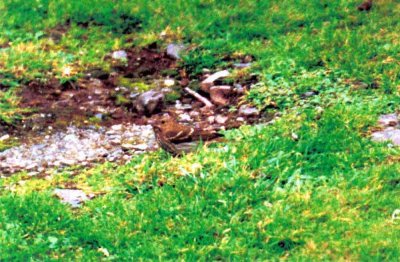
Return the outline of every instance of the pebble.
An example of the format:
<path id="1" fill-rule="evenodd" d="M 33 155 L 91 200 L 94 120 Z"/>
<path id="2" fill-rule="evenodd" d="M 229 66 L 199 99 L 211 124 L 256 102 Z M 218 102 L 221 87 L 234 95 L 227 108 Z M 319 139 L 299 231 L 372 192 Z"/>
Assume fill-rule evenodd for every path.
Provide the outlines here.
<path id="1" fill-rule="evenodd" d="M 94 195 L 88 195 L 84 192 L 82 190 L 72 189 L 56 189 L 55 188 L 54 193 L 59 199 L 60 197 L 61 202 L 68 204 L 75 208 L 79 207 L 82 203 L 94 197 Z"/>
<path id="2" fill-rule="evenodd" d="M 165 79 L 164 82 L 164 86 L 169 87 L 171 87 L 175 85 L 175 80 L 171 79 Z"/>
<path id="3" fill-rule="evenodd" d="M 385 127 L 392 126 L 397 126 L 399 124 L 399 120 L 397 114 L 388 114 L 380 116 L 378 120 L 378 124 Z"/>
<path id="4" fill-rule="evenodd" d="M 188 113 L 184 113 L 182 114 L 181 114 L 178 116 L 180 121 L 186 122 L 190 122 L 192 120 L 189 114 Z"/>
<path id="5" fill-rule="evenodd" d="M 119 51 L 114 51 L 112 54 L 112 58 L 118 60 L 123 60 L 127 59 L 127 55 L 126 51 L 122 50 L 117 50 Z"/>
<path id="6" fill-rule="evenodd" d="M 236 63 L 233 65 L 235 68 L 242 69 L 251 67 L 252 63 L 248 62 L 250 63 Z"/>
<path id="7" fill-rule="evenodd" d="M 215 122 L 219 124 L 225 124 L 227 122 L 228 118 L 228 117 L 221 115 L 217 115 L 215 118 Z"/>
<path id="8" fill-rule="evenodd" d="M 171 57 L 172 58 L 176 59 L 180 59 L 181 58 L 180 55 L 185 49 L 185 45 L 181 44 L 169 44 L 166 51 L 167 55 Z"/>
<path id="9" fill-rule="evenodd" d="M 258 116 L 260 113 L 258 109 L 257 108 L 246 105 L 242 105 L 239 109 L 239 113 L 240 115 L 249 117 L 250 116 Z"/>
<path id="10" fill-rule="evenodd" d="M 394 144 L 392 145 L 400 146 L 400 131 L 399 129 L 395 129 L 391 127 L 389 127 L 382 131 L 374 132 L 372 135 L 372 140 L 378 142 L 389 141 Z"/>
<path id="11" fill-rule="evenodd" d="M 5 135 L 4 135 L 0 137 L 0 141 L 4 141 L 9 139 L 11 137 L 7 134 Z"/>
<path id="12" fill-rule="evenodd" d="M 162 108 L 164 101 L 164 94 L 161 92 L 153 90 L 150 90 L 139 95 L 135 103 L 135 107 L 137 111 L 141 114 L 147 114 L 151 115 L 153 113 L 158 109 Z"/>

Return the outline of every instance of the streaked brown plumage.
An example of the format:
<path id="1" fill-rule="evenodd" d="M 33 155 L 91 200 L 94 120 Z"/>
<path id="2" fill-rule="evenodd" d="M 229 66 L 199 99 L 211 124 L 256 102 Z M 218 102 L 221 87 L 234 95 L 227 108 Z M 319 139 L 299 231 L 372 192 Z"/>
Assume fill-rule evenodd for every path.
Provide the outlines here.
<path id="1" fill-rule="evenodd" d="M 160 126 L 154 125 L 153 128 L 155 135 L 156 140 L 158 144 L 161 148 L 169 153 L 174 156 L 180 156 L 185 153 L 188 153 L 192 151 L 196 148 L 197 144 L 196 142 L 185 142 L 176 144 L 171 141 L 173 139 L 177 140 L 181 136 L 183 135 L 183 138 L 189 134 L 185 134 L 185 132 L 177 130 L 174 135 L 173 133 L 172 135 L 172 130 L 168 130 L 168 134 L 174 136 L 166 137 L 165 132 Z"/>

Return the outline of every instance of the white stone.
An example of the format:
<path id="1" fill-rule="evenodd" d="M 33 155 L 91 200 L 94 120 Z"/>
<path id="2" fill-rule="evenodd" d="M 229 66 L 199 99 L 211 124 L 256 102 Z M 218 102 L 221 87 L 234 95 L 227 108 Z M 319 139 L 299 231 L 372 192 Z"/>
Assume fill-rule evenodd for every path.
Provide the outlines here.
<path id="1" fill-rule="evenodd" d="M 209 92 L 210 88 L 213 86 L 215 81 L 221 78 L 229 77 L 230 73 L 228 70 L 224 70 L 215 73 L 209 76 L 204 80 L 201 83 L 201 89 L 205 92 Z"/>
<path id="2" fill-rule="evenodd" d="M 10 137 L 11 136 L 7 134 L 5 135 L 4 135 L 0 137 L 0 141 L 4 141 L 9 139 Z"/>
<path id="3" fill-rule="evenodd" d="M 112 58 L 118 60 L 123 60 L 127 59 L 127 55 L 126 51 L 122 50 L 117 50 L 119 51 L 114 51 L 112 54 Z"/>
<path id="4" fill-rule="evenodd" d="M 175 80 L 171 79 L 165 79 L 164 82 L 164 86 L 167 87 L 171 87 L 175 85 Z"/>
<path id="5" fill-rule="evenodd" d="M 221 124 L 225 124 L 227 122 L 228 118 L 228 117 L 221 115 L 217 115 L 215 118 L 216 123 Z"/>

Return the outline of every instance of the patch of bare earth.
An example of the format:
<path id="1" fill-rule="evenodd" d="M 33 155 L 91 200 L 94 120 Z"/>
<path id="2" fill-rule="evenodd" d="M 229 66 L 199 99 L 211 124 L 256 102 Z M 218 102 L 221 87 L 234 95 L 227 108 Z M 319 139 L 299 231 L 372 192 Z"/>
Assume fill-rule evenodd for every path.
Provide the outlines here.
<path id="1" fill-rule="evenodd" d="M 190 79 L 184 68 L 180 67 L 176 59 L 164 52 L 157 49 L 146 48 L 140 49 L 121 50 L 111 54 L 106 58 L 112 65 L 111 73 L 98 69 L 93 69 L 86 72 L 83 77 L 76 81 L 71 81 L 61 84 L 56 79 L 52 79 L 45 83 L 33 81 L 24 86 L 20 92 L 22 108 L 31 109 L 30 113 L 25 115 L 21 123 L 7 132 L 14 137 L 18 137 L 24 148 L 43 142 L 47 134 L 47 141 L 52 141 L 48 136 L 55 134 L 64 140 L 63 132 L 72 126 L 84 129 L 96 127 L 101 128 L 103 133 L 107 133 L 107 127 L 112 129 L 118 126 L 164 124 L 170 122 L 192 127 L 194 131 L 189 140 L 208 140 L 216 138 L 219 131 L 238 127 L 244 124 L 250 124 L 270 121 L 273 115 L 260 112 L 255 108 L 245 104 L 243 97 L 244 93 L 258 80 L 254 76 L 238 80 L 234 83 L 227 84 L 222 80 L 229 75 L 229 71 L 217 72 L 209 72 Z M 44 169 L 40 163 L 33 163 L 29 168 L 35 171 Z M 87 164 L 87 159 L 80 161 L 67 160 L 63 163 L 82 164 Z M 19 171 L 25 168 L 19 168 L 5 167 L 8 171 L 13 170 Z M 238 65 L 246 67 L 252 64 L 246 61 Z M 152 86 L 152 91 L 143 90 L 143 86 Z M 50 152 L 44 145 L 42 152 Z M 14 148 L 14 154 L 19 154 Z"/>

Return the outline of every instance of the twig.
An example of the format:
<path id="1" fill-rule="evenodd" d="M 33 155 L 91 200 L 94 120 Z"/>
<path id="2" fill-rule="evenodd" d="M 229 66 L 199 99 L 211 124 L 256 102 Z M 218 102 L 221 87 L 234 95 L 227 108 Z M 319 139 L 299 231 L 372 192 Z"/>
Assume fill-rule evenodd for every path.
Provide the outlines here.
<path id="1" fill-rule="evenodd" d="M 196 99 L 205 104 L 206 107 L 213 107 L 214 105 L 206 98 L 202 96 L 188 87 L 185 87 L 184 90 L 196 98 Z"/>

